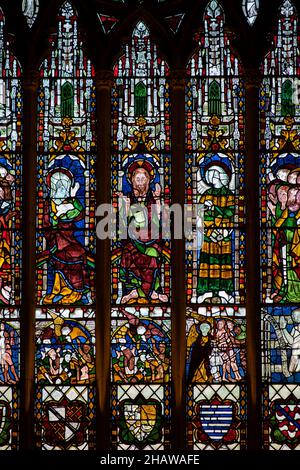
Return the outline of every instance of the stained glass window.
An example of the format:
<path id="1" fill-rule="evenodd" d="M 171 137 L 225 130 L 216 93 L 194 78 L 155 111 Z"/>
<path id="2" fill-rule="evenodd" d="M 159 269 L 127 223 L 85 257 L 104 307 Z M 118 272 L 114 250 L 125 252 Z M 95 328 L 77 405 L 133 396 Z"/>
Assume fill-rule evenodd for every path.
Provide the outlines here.
<path id="1" fill-rule="evenodd" d="M 264 447 L 268 449 L 279 450 L 300 449 L 299 415 L 300 409 L 300 358 L 299 351 L 300 305 L 299 240 L 298 218 L 300 213 L 299 198 L 300 164 L 300 108 L 298 99 L 300 70 L 299 37 L 299 27 L 296 9 L 292 1 L 284 0 L 280 7 L 277 30 L 274 34 L 271 48 L 264 60 L 263 69 L 264 77 L 260 93 L 261 157 L 260 183 L 261 199 L 261 277 L 263 372 L 263 385 Z"/>
<path id="2" fill-rule="evenodd" d="M 38 174 L 37 203 L 37 248 L 36 347 L 35 373 L 36 387 L 35 421 L 37 446 L 43 449 L 83 450 L 94 448 L 95 380 L 95 322 L 94 299 L 95 243 L 95 102 L 94 67 L 84 53 L 82 37 L 78 29 L 78 16 L 72 5 L 67 0 L 60 9 L 57 20 L 57 34 L 50 39 L 51 53 L 41 64 L 38 100 L 38 151 L 37 170 Z"/>
<path id="3" fill-rule="evenodd" d="M 260 4 L 259 5 L 260 0 L 243 0 L 242 6 L 243 12 L 250 26 L 253 26 L 257 18 Z"/>
<path id="4" fill-rule="evenodd" d="M 183 20 L 185 16 L 185 13 L 180 13 L 170 16 L 168 16 L 164 18 L 170 29 L 175 35 L 179 30 L 181 26 Z"/>
<path id="5" fill-rule="evenodd" d="M 117 24 L 119 21 L 116 17 L 99 13 L 98 16 L 102 30 L 104 34 L 109 34 Z"/>
<path id="6" fill-rule="evenodd" d="M 204 12 L 204 34 L 197 35 L 198 49 L 191 57 L 187 69 L 188 77 L 186 87 L 186 203 L 194 206 L 196 237 L 192 242 L 187 242 L 186 264 L 187 276 L 187 297 L 188 307 L 186 316 L 187 354 L 186 365 L 188 435 L 188 448 L 208 450 L 219 449 L 241 449 L 245 447 L 246 427 L 246 348 L 245 277 L 244 152 L 244 91 L 243 70 L 239 60 L 231 48 L 229 35 L 224 28 L 225 19 L 223 10 L 218 0 L 210 0 Z"/>
<path id="7" fill-rule="evenodd" d="M 1 233 L 0 240 L 0 378 L 0 412 L 1 416 L 0 439 L 0 450 L 16 449 L 18 445 L 19 384 L 20 374 L 20 322 L 21 260 L 22 238 L 21 234 L 22 220 L 21 214 L 22 200 L 21 186 L 22 170 L 22 114 L 21 69 L 18 61 L 11 51 L 11 45 L 5 30 L 5 20 L 2 9 L 0 9 L 0 229 Z"/>
<path id="8" fill-rule="evenodd" d="M 162 205 L 170 205 L 170 185 L 171 181 L 169 67 L 160 54 L 145 23 L 140 20 L 134 28 L 130 42 L 125 44 L 123 53 L 114 66 L 114 84 L 112 92 L 112 191 L 113 203 L 118 213 L 118 230 L 112 244 L 112 282 L 111 349 L 112 413 L 113 447 L 119 449 L 169 449 L 170 415 L 171 345 L 170 340 L 171 323 L 170 299 L 170 240 L 161 237 Z"/>
<path id="9" fill-rule="evenodd" d="M 39 0 L 22 0 L 22 10 L 25 17 L 28 25 L 30 29 L 32 27 L 37 17 L 39 10 Z"/>
<path id="10" fill-rule="evenodd" d="M 300 78 L 299 11 L 296 0 L 279 0 L 277 12 L 261 0 L 152 1 L 144 0 L 79 1 L 57 0 L 0 1 L 0 446 L 2 463 L 15 449 L 118 451 L 195 451 L 200 459 L 207 450 L 239 450 L 262 447 L 266 450 L 300 450 L 300 242 Z M 174 200 L 184 202 L 189 206 L 184 223 L 193 222 L 193 239 L 179 239 L 171 231 L 179 221 L 167 210 Z M 110 241 L 104 241 L 96 230 L 96 200 L 112 200 Z M 264 24 L 273 15 L 274 24 Z M 37 183 L 31 192 L 30 181 Z"/>

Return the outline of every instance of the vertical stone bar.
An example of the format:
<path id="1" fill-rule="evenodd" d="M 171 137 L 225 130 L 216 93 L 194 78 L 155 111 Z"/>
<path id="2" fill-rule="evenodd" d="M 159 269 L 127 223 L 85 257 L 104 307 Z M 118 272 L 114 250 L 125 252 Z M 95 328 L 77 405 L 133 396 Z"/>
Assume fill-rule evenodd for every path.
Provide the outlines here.
<path id="1" fill-rule="evenodd" d="M 110 323 L 111 289 L 111 273 L 110 269 L 111 263 L 110 240 L 101 240 L 97 239 L 96 248 L 96 367 L 97 386 L 98 396 L 97 425 L 97 449 L 101 450 L 109 449 L 110 441 Z M 111 155 L 111 92 L 113 84 L 113 75 L 111 71 L 103 70 L 98 70 L 96 78 L 97 100 L 97 124 L 98 148 L 96 166 L 96 175 L 97 189 L 96 206 L 103 204 L 109 204 L 111 201 L 111 173 L 110 169 Z"/>
<path id="2" fill-rule="evenodd" d="M 247 70 L 246 75 L 245 90 L 246 114 L 246 141 L 245 164 L 246 204 L 246 298 L 247 320 L 247 329 L 248 387 L 248 450 L 256 450 L 261 449 L 261 428 L 260 424 L 261 408 L 261 363 L 260 328 L 260 218 L 259 165 L 259 93 L 260 79 L 256 70 Z"/>
<path id="3" fill-rule="evenodd" d="M 172 443 L 173 449 L 184 449 L 186 444 L 186 424 L 185 420 L 186 410 L 185 376 L 186 342 L 185 338 L 186 298 L 185 267 L 185 239 L 179 240 L 175 240 L 173 235 L 172 242 L 171 272 L 172 300 L 172 368 L 173 386 L 172 429 Z M 172 158 L 172 204 L 179 204 L 182 209 L 182 213 L 184 216 L 185 188 L 185 70 L 174 70 L 171 77 L 171 114 Z"/>
<path id="4" fill-rule="evenodd" d="M 20 448 L 24 450 L 30 450 L 34 448 L 34 371 L 35 349 L 35 311 L 36 285 L 35 281 L 36 259 L 36 198 L 37 130 L 37 98 L 38 76 L 36 72 L 29 71 L 25 75 L 23 81 L 23 189 L 23 216 L 22 267 L 23 271 L 22 282 L 21 334 L 21 383 Z"/>

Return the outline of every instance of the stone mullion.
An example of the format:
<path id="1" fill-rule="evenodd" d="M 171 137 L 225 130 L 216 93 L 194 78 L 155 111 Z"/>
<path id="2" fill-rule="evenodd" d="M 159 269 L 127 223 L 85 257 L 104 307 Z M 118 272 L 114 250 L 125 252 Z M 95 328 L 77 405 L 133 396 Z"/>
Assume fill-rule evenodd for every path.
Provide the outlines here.
<path id="1" fill-rule="evenodd" d="M 247 418 L 248 428 L 247 445 L 249 450 L 261 450 L 262 435 L 261 416 L 262 411 L 261 404 L 261 356 L 260 323 L 261 314 L 260 309 L 260 204 L 259 177 L 259 92 L 260 80 L 257 72 L 248 69 L 245 83 L 246 127 L 245 170 L 246 202 L 246 300 L 247 322 L 247 348 L 248 370 L 247 378 L 248 400 L 248 407 Z"/>
<path id="2" fill-rule="evenodd" d="M 38 74 L 34 72 L 28 72 L 23 79 L 23 186 L 22 190 L 23 212 L 22 271 L 22 293 L 21 316 L 21 386 L 20 395 L 21 399 L 20 414 L 20 449 L 25 450 L 30 450 L 34 448 L 34 376 L 35 354 L 35 314 L 36 292 L 36 202 L 37 174 L 36 170 L 37 162 L 37 102 Z"/>
<path id="3" fill-rule="evenodd" d="M 97 394 L 98 398 L 97 403 L 97 427 L 96 431 L 97 443 L 97 449 L 102 450 L 109 449 L 110 445 L 110 423 L 111 419 L 110 404 L 110 334 L 111 329 L 110 325 L 111 309 L 111 251 L 110 240 L 101 240 L 97 239 L 96 246 L 96 284 L 95 288 L 96 296 L 96 360 Z M 96 80 L 97 102 L 97 127 L 98 147 L 96 163 L 96 181 L 97 185 L 96 196 L 96 208 L 101 204 L 109 204 L 111 200 L 111 94 L 113 83 L 113 77 L 112 72 L 105 70 L 98 70 Z"/>
<path id="4" fill-rule="evenodd" d="M 175 240 L 173 235 L 172 240 L 171 269 L 171 294 L 172 300 L 171 304 L 172 312 L 172 370 L 173 384 L 172 429 L 171 433 L 172 439 L 172 448 L 175 450 L 186 448 L 186 402 L 185 379 L 186 337 L 185 333 L 186 325 L 186 296 L 185 253 L 185 239 Z M 182 209 L 182 214 L 184 214 L 185 193 L 185 70 L 175 70 L 171 76 L 171 125 L 172 147 L 172 173 L 171 196 L 172 204 L 179 204 Z"/>

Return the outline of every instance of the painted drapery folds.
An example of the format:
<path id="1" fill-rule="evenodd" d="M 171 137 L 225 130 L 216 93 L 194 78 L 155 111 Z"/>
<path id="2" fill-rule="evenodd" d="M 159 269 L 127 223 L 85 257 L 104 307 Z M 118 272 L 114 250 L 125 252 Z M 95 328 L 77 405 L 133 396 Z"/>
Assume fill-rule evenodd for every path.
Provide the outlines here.
<path id="1" fill-rule="evenodd" d="M 300 249 L 299 228 L 300 138 L 300 106 L 296 95 L 299 88 L 297 82 L 300 78 L 299 25 L 298 15 L 294 3 L 289 0 L 284 0 L 280 7 L 277 30 L 274 34 L 272 44 L 263 64 L 263 73 L 264 77 L 260 92 L 261 128 L 261 177 L 260 181 L 261 195 L 261 264 L 262 282 L 261 286 L 262 316 L 263 380 L 264 445 L 265 449 L 284 450 L 300 448 L 299 417 L 300 395 L 300 309 L 300 282 L 299 259 Z"/>
<path id="2" fill-rule="evenodd" d="M 59 10 L 57 22 L 57 34 L 50 37 L 51 53 L 42 63 L 40 70 L 40 82 L 38 98 L 38 137 L 37 240 L 36 349 L 36 411 L 35 415 L 37 446 L 43 449 L 83 450 L 94 448 L 94 434 L 93 425 L 95 409 L 95 317 L 94 308 L 95 234 L 95 175 L 94 171 L 96 147 L 95 126 L 95 102 L 94 67 L 83 51 L 83 42 L 78 26 L 77 13 L 69 2 L 65 2 Z"/>
<path id="3" fill-rule="evenodd" d="M 112 410 L 113 446 L 118 449 L 169 449 L 170 413 L 171 344 L 170 335 L 171 327 L 170 294 L 170 262 L 171 248 L 169 239 L 161 235 L 162 216 L 161 209 L 164 204 L 170 205 L 170 185 L 171 181 L 169 69 L 164 59 L 160 56 L 157 45 L 152 41 L 150 31 L 143 21 L 138 21 L 132 33 L 131 39 L 124 47 L 124 52 L 114 66 L 114 84 L 112 92 L 112 200 L 118 215 L 118 230 L 111 246 L 112 261 L 111 266 L 112 279 L 111 352 Z"/>
<path id="4" fill-rule="evenodd" d="M 188 63 L 186 90 L 186 203 L 197 205 L 197 216 L 195 224 L 197 239 L 187 243 L 186 261 L 187 291 L 188 306 L 186 322 L 187 330 L 187 351 L 186 374 L 187 383 L 188 445 L 190 449 L 240 449 L 245 447 L 246 427 L 246 349 L 245 277 L 244 182 L 244 88 L 242 67 L 230 44 L 230 34 L 224 30 L 224 13 L 219 1 L 210 0 L 204 12 L 204 33 L 195 35 L 199 46 Z"/>
<path id="5" fill-rule="evenodd" d="M 0 8 L 0 450 L 18 449 L 19 386 L 20 374 L 20 314 L 21 292 L 21 238 L 22 219 L 21 215 L 22 195 L 21 190 L 22 168 L 22 114 L 21 69 L 18 61 L 13 54 L 5 25 L 5 16 Z"/>

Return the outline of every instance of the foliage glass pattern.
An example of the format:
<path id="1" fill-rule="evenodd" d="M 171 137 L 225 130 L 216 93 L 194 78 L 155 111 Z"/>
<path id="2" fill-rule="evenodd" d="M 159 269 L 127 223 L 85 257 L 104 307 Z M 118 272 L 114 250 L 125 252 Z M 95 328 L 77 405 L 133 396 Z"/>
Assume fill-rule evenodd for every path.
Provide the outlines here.
<path id="1" fill-rule="evenodd" d="M 95 229 L 95 156 L 96 148 L 95 125 L 95 100 L 94 67 L 85 55 L 82 37 L 79 30 L 77 13 L 69 2 L 65 2 L 59 10 L 57 34 L 50 39 L 51 53 L 42 63 L 40 70 L 40 84 L 38 98 L 38 146 L 37 231 L 36 364 L 36 411 L 35 415 L 37 446 L 43 449 L 83 450 L 94 448 L 94 434 L 93 425 L 95 410 L 95 314 L 94 309 Z"/>
<path id="2" fill-rule="evenodd" d="M 139 21 L 134 28 L 130 42 L 125 44 L 123 53 L 114 65 L 114 83 L 112 93 L 112 200 L 117 212 L 118 227 L 116 236 L 112 243 L 112 318 L 111 322 L 112 332 L 111 346 L 112 350 L 111 378 L 112 384 L 113 446 L 119 449 L 167 449 L 169 445 L 170 411 L 170 347 L 171 313 L 169 308 L 170 300 L 170 240 L 161 237 L 161 206 L 170 204 L 170 187 L 171 179 L 169 69 L 167 63 L 159 54 L 157 46 L 151 39 L 150 33 L 144 22 Z M 131 236 L 130 228 L 132 219 L 139 230 L 139 237 Z M 128 229 L 123 227 L 123 221 L 129 222 Z M 151 230 L 155 226 L 155 237 Z"/>
<path id="3" fill-rule="evenodd" d="M 20 376 L 20 342 L 19 338 L 20 328 L 21 276 L 21 259 L 22 239 L 21 235 L 22 221 L 21 213 L 22 203 L 21 183 L 22 175 L 22 110 L 23 106 L 21 86 L 21 69 L 18 61 L 11 50 L 11 44 L 5 29 L 5 18 L 2 10 L 0 8 L 0 230 L 1 234 L 0 239 L 0 450 L 17 449 L 18 445 L 19 384 Z"/>
<path id="4" fill-rule="evenodd" d="M 299 257 L 300 249 L 298 220 L 300 212 L 299 198 L 300 166 L 300 108 L 297 93 L 300 74 L 299 31 L 297 11 L 292 1 L 284 0 L 280 6 L 277 31 L 273 35 L 271 47 L 263 62 L 263 79 L 260 92 L 261 166 L 260 172 L 261 210 L 261 254 L 262 348 L 264 439 L 264 448 L 272 450 L 300 449 L 300 434 L 299 430 L 300 366 L 299 340 L 300 330 L 300 286 Z"/>
<path id="5" fill-rule="evenodd" d="M 188 445 L 190 449 L 240 449 L 245 447 L 245 430 L 246 410 L 245 406 L 246 356 L 245 350 L 246 334 L 245 297 L 245 243 L 244 180 L 244 90 L 243 71 L 239 60 L 230 45 L 230 35 L 224 28 L 224 12 L 218 1 L 210 0 L 204 12 L 204 34 L 196 34 L 198 48 L 189 61 L 187 71 L 188 77 L 186 85 L 186 203 L 197 208 L 193 210 L 197 237 L 187 243 L 186 264 L 188 309 L 186 321 L 187 335 L 187 351 L 186 374 L 187 381 Z"/>

